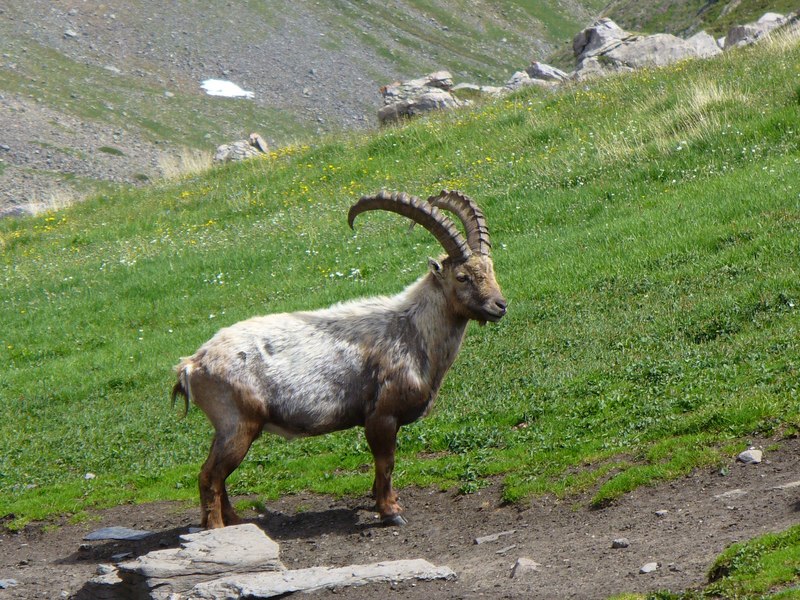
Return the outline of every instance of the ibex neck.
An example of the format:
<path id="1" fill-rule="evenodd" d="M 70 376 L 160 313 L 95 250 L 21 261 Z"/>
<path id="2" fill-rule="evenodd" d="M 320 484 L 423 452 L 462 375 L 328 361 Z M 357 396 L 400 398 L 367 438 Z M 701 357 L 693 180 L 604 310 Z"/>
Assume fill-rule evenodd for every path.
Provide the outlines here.
<path id="1" fill-rule="evenodd" d="M 441 286 L 433 275 L 429 273 L 406 290 L 409 310 L 409 317 L 420 337 L 429 365 L 428 372 L 433 390 L 437 390 L 445 373 L 453 363 L 463 341 L 468 319 L 454 313 L 445 296 Z"/>

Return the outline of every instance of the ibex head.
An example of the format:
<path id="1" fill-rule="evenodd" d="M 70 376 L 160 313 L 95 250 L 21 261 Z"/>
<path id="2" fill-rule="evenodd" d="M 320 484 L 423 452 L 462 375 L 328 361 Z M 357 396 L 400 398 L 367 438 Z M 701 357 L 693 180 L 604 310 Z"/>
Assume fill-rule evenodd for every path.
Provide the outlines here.
<path id="1" fill-rule="evenodd" d="M 488 229 L 484 215 L 475 202 L 460 192 L 443 190 L 439 195 L 430 197 L 426 203 L 404 193 L 391 193 L 383 191 L 376 195 L 362 197 L 349 211 L 348 222 L 352 229 L 355 217 L 362 212 L 370 210 L 384 210 L 404 215 L 427 229 L 440 242 L 446 253 L 445 257 L 429 260 L 429 269 L 440 286 L 455 315 L 480 322 L 499 321 L 506 313 L 507 303 L 496 280 L 490 252 L 491 246 Z M 463 222 L 466 238 L 449 218 L 439 208 L 452 212 Z"/>

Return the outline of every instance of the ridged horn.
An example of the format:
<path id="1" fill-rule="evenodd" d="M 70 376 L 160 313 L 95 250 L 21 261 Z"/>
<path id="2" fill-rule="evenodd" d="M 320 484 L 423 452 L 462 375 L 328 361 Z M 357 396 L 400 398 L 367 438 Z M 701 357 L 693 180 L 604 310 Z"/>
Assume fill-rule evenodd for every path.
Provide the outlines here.
<path id="1" fill-rule="evenodd" d="M 471 251 L 478 254 L 489 256 L 491 251 L 491 242 L 488 228 L 484 214 L 477 204 L 470 198 L 461 192 L 453 190 L 442 190 L 438 195 L 429 197 L 428 202 L 435 207 L 453 212 L 462 222 L 465 229 L 467 242 Z"/>
<path id="2" fill-rule="evenodd" d="M 390 192 L 384 190 L 373 196 L 364 196 L 350 208 L 348 215 L 348 223 L 351 228 L 357 215 L 370 210 L 384 210 L 402 215 L 421 225 L 433 235 L 440 243 L 449 257 L 458 260 L 465 260 L 471 253 L 469 245 L 453 222 L 434 206 L 406 193 Z"/>

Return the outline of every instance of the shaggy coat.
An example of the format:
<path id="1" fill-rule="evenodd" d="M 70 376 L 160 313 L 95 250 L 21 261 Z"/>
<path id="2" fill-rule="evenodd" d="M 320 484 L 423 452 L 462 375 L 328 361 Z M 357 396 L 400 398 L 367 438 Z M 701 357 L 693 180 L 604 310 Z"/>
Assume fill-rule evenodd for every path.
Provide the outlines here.
<path id="1" fill-rule="evenodd" d="M 391 480 L 398 427 L 416 420 L 428 412 L 447 372 L 459 351 L 469 320 L 498 321 L 507 308 L 496 281 L 490 256 L 461 252 L 438 261 L 431 259 L 429 272 L 396 296 L 371 298 L 338 304 L 324 310 L 276 314 L 252 318 L 222 329 L 177 367 L 178 382 L 172 392 L 199 407 L 208 417 L 216 431 L 210 454 L 199 475 L 203 527 L 218 527 L 239 521 L 227 497 L 224 480 L 240 463 L 252 443 L 264 430 L 289 438 L 317 435 L 363 425 L 375 459 L 376 474 L 373 492 L 384 523 L 404 523 Z M 404 195 L 391 195 L 403 211 L 410 199 Z M 391 204 L 387 210 L 401 211 Z"/>

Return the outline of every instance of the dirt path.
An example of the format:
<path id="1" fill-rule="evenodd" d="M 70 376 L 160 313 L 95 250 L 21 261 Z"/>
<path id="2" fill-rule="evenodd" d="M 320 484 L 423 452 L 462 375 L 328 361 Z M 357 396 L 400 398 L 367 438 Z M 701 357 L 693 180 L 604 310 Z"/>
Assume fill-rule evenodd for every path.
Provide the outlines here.
<path id="1" fill-rule="evenodd" d="M 566 500 L 540 499 L 514 506 L 501 506 L 497 486 L 469 496 L 423 489 L 401 490 L 410 524 L 402 528 L 380 528 L 366 498 L 338 499 L 309 495 L 291 496 L 268 504 L 264 515 L 247 515 L 281 545 L 282 559 L 289 568 L 323 565 L 332 566 L 419 557 L 456 570 L 457 581 L 395 585 L 396 596 L 416 600 L 468 598 L 605 598 L 615 593 L 662 589 L 681 590 L 703 583 L 711 562 L 727 545 L 771 531 L 779 531 L 800 522 L 800 487 L 780 487 L 800 480 L 800 440 L 786 440 L 773 450 L 766 441 L 765 461 L 758 465 L 742 465 L 731 460 L 724 477 L 717 469 L 704 469 L 678 481 L 634 492 L 613 505 L 599 510 L 588 509 L 585 497 Z M 0 599 L 64 598 L 76 593 L 95 572 L 98 562 L 112 562 L 112 556 L 129 552 L 136 556 L 158 548 L 177 546 L 179 535 L 197 524 L 198 509 L 176 502 L 121 507 L 99 512 L 90 522 L 53 528 L 30 527 L 19 533 L 0 532 L 0 580 L 16 579 L 18 586 L 0 591 Z M 158 533 L 140 542 L 82 542 L 85 533 L 109 525 L 148 529 Z M 363 588 L 320 592 L 316 596 L 366 600 L 390 592 L 390 586 L 367 586 Z M 539 571 L 511 579 L 511 569 L 519 557 L 527 557 L 541 564 Z M 476 545 L 474 538 L 514 530 L 497 541 Z M 611 549 L 611 540 L 623 537 L 631 542 L 627 549 Z M 655 573 L 638 574 L 641 566 L 649 562 L 660 563 Z"/>

